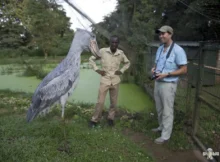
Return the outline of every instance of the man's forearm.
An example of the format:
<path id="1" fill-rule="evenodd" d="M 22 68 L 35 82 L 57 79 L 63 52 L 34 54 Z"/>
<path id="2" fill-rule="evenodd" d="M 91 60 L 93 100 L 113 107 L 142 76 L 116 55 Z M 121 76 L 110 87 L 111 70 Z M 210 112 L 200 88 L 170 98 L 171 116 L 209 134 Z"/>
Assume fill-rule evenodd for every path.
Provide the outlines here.
<path id="1" fill-rule="evenodd" d="M 151 73 L 154 73 L 156 69 L 156 65 L 155 63 L 151 70 Z"/>
<path id="2" fill-rule="evenodd" d="M 181 66 L 180 69 L 176 70 L 177 71 L 170 72 L 170 76 L 177 76 L 182 75 L 187 73 L 187 65 L 183 65 L 185 66 Z"/>
<path id="3" fill-rule="evenodd" d="M 89 63 L 92 67 L 94 71 L 98 70 L 98 68 L 95 61 L 97 59 L 93 56 L 92 55 L 89 59 Z"/>
<path id="4" fill-rule="evenodd" d="M 120 72 L 121 71 L 123 74 L 124 72 L 125 71 L 130 67 L 130 61 L 127 62 L 123 64 L 125 65 L 121 68 Z"/>

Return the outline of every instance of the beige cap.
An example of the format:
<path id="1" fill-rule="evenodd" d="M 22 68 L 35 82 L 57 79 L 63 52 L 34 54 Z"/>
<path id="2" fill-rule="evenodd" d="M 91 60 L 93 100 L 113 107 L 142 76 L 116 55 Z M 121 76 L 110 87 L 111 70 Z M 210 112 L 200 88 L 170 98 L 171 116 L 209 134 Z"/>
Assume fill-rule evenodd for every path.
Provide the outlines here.
<path id="1" fill-rule="evenodd" d="M 165 25 L 166 26 L 163 26 L 159 29 L 156 30 L 156 33 L 165 32 L 169 32 L 167 33 L 173 34 L 173 28 L 169 26 Z"/>

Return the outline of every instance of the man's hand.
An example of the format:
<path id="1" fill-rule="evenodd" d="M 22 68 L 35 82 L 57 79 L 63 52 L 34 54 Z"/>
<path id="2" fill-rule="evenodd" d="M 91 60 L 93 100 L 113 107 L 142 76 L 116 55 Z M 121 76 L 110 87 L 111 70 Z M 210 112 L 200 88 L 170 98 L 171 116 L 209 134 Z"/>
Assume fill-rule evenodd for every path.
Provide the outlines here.
<path id="1" fill-rule="evenodd" d="M 117 71 L 116 70 L 115 75 L 121 75 L 123 73 L 121 71 Z"/>
<path id="2" fill-rule="evenodd" d="M 164 74 L 160 73 L 155 75 L 159 77 L 156 78 L 156 80 L 162 79 L 168 76 L 168 74 Z"/>
<path id="3" fill-rule="evenodd" d="M 153 75 L 155 71 L 155 67 L 154 66 L 151 70 L 151 72 Z"/>
<path id="4" fill-rule="evenodd" d="M 96 70 L 97 73 L 103 76 L 107 75 L 106 74 L 106 72 L 102 70 Z"/>

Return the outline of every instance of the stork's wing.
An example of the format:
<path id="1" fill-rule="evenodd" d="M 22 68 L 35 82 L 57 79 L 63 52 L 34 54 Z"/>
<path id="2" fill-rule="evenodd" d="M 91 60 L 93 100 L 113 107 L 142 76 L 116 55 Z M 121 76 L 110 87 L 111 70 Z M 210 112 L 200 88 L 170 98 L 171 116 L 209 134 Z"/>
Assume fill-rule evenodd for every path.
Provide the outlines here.
<path id="1" fill-rule="evenodd" d="M 26 117 L 28 122 L 32 121 L 40 112 L 49 107 L 56 102 L 59 101 L 60 97 L 67 93 L 72 87 L 72 86 L 76 81 L 78 77 L 79 73 L 77 70 L 74 70 L 70 72 L 71 71 L 67 70 L 65 72 L 51 80 L 46 84 L 40 84 L 44 86 L 38 86 L 37 90 L 35 92 L 32 98 L 32 102 L 30 107 L 29 108 L 27 113 L 27 117 Z"/>
<path id="2" fill-rule="evenodd" d="M 45 86 L 40 89 L 39 92 L 41 100 L 52 100 L 63 95 L 72 87 L 72 83 L 70 79 L 71 78 L 68 78 L 65 74 L 65 73 L 57 77 L 52 80 Z"/>
<path id="3" fill-rule="evenodd" d="M 49 73 L 47 75 L 42 81 L 40 85 L 40 86 L 44 86 L 46 85 L 55 78 L 59 77 L 60 76 L 66 72 L 67 71 L 67 67 L 64 62 L 63 60 L 60 64 L 59 63 L 55 69 L 54 69 Z"/>
<path id="4" fill-rule="evenodd" d="M 68 71 L 65 71 L 63 74 L 53 79 L 46 85 L 40 88 L 38 92 L 39 99 L 41 100 L 41 104 L 40 107 L 41 109 L 49 106 L 59 100 L 61 96 L 65 94 L 69 91 L 72 86 L 72 85 L 78 76 L 72 74 L 71 77 L 68 75 Z"/>

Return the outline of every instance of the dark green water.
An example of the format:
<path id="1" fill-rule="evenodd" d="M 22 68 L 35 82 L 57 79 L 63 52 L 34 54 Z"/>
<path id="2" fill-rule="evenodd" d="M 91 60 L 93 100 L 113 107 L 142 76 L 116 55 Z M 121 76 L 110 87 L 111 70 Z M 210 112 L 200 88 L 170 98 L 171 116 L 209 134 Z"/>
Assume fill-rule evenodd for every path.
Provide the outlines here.
<path id="1" fill-rule="evenodd" d="M 149 96 L 139 87 L 134 84 L 120 84 L 119 96 L 118 101 L 118 105 L 134 111 L 147 110 L 153 107 L 153 102 L 151 101 Z M 69 101 L 84 102 L 94 103 L 95 104 L 97 100 L 100 76 L 92 70 L 90 69 L 81 69 L 80 76 L 80 80 L 78 85 L 73 94 L 69 99 Z M 42 80 L 39 80 L 34 77 L 22 77 L 18 76 L 15 74 L 12 74 L 8 75 L 0 75 L 0 89 L 9 89 L 15 91 L 34 92 L 36 88 L 41 81 Z M 109 93 L 106 97 L 106 99 L 105 106 L 108 107 L 110 103 L 109 97 Z"/>

